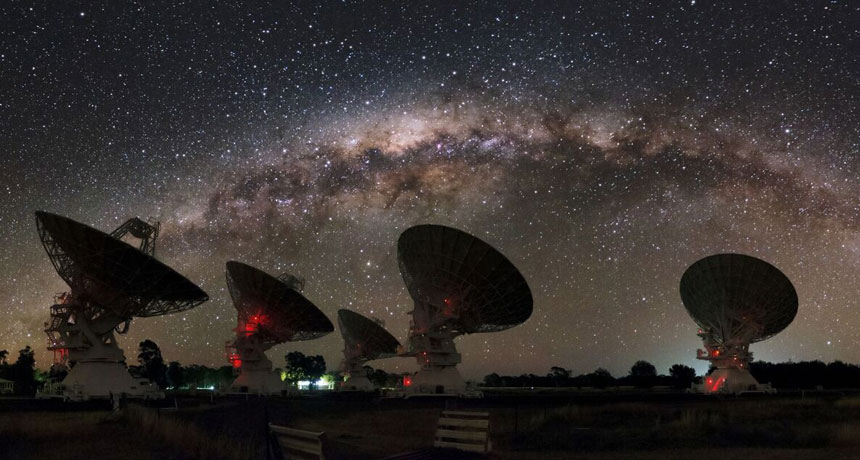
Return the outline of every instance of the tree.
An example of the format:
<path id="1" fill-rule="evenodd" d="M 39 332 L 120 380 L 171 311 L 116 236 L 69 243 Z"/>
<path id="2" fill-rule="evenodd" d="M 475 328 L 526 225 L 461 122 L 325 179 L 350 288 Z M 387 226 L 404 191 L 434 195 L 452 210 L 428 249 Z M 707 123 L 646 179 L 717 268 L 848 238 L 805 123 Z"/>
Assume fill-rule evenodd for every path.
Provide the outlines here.
<path id="1" fill-rule="evenodd" d="M 29 345 L 19 351 L 19 355 L 17 361 L 11 366 L 10 375 L 15 384 L 14 389 L 16 394 L 33 396 L 35 394 L 37 386 L 35 376 L 35 357 L 34 352 Z"/>
<path id="2" fill-rule="evenodd" d="M 639 360 L 632 366 L 629 374 L 634 384 L 639 387 L 649 387 L 653 386 L 656 380 L 657 373 L 654 365 L 644 360 Z"/>
<path id="3" fill-rule="evenodd" d="M 569 378 L 571 375 L 571 371 L 567 369 L 557 366 L 553 366 L 550 370 L 550 376 L 554 378 Z"/>
<path id="4" fill-rule="evenodd" d="M 294 383 L 300 380 L 309 380 L 312 387 L 318 379 L 326 372 L 326 364 L 324 359 L 321 355 L 307 356 L 297 350 L 289 353 L 285 356 L 286 366 L 285 372 L 287 381 Z"/>
<path id="5" fill-rule="evenodd" d="M 67 366 L 60 364 L 53 364 L 49 370 L 48 379 L 53 382 L 61 382 L 68 375 L 69 369 Z"/>
<path id="6" fill-rule="evenodd" d="M 386 386 L 389 380 L 389 374 L 385 371 L 381 369 L 375 369 L 368 375 L 368 379 L 377 387 L 382 387 Z"/>
<path id="7" fill-rule="evenodd" d="M 676 388 L 682 389 L 690 387 L 696 378 L 696 371 L 691 367 L 681 364 L 675 364 L 670 367 L 669 374 L 673 381 Z"/>
<path id="8" fill-rule="evenodd" d="M 11 366 L 9 365 L 7 360 L 8 352 L 7 350 L 0 350 L 0 378 L 11 380 Z"/>
<path id="9" fill-rule="evenodd" d="M 288 353 L 285 357 L 286 364 L 285 371 L 287 381 L 294 383 L 300 380 L 306 380 L 307 376 L 305 372 L 305 366 L 306 356 L 302 353 L 298 351 L 293 351 Z"/>
<path id="10" fill-rule="evenodd" d="M 184 372 L 179 362 L 175 361 L 169 362 L 166 372 L 166 376 L 168 385 L 174 389 L 178 389 L 185 385 Z"/>
<path id="11" fill-rule="evenodd" d="M 558 366 L 554 366 L 550 368 L 550 372 L 547 376 L 553 383 L 556 387 L 563 386 L 568 386 L 569 380 L 571 376 L 571 371 L 567 369 Z"/>
<path id="12" fill-rule="evenodd" d="M 138 360 L 141 367 L 142 375 L 163 389 L 167 387 L 167 380 L 166 375 L 167 367 L 164 362 L 160 349 L 156 343 L 147 339 L 139 344 Z"/>
<path id="13" fill-rule="evenodd" d="M 614 384 L 615 383 L 615 379 L 610 372 L 603 368 L 598 368 L 591 374 L 587 376 L 590 384 L 594 387 L 599 388 L 605 388 Z"/>
<path id="14" fill-rule="evenodd" d="M 487 387 L 502 387 L 502 379 L 498 373 L 492 373 L 485 376 L 483 380 L 483 385 Z"/>
<path id="15" fill-rule="evenodd" d="M 322 355 L 316 355 L 306 357 L 305 372 L 313 387 L 316 383 L 326 372 L 326 363 Z"/>

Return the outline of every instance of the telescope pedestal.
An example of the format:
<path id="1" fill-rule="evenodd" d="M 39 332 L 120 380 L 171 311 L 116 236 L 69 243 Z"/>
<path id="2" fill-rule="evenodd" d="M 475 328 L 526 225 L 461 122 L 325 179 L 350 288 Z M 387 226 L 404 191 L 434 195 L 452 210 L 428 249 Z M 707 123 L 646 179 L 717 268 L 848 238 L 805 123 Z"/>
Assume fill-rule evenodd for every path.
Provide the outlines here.
<path id="1" fill-rule="evenodd" d="M 746 340 L 735 343 L 717 343 L 708 331 L 704 331 L 698 335 L 703 338 L 705 350 L 697 350 L 697 359 L 709 361 L 715 369 L 708 375 L 704 377 L 702 383 L 694 386 L 695 391 L 707 394 L 714 394 L 721 393 L 736 394 L 744 392 L 773 392 L 771 385 L 761 384 L 756 381 L 749 371 L 749 366 L 753 359 L 753 355 L 749 350 L 749 344 Z"/>
<path id="2" fill-rule="evenodd" d="M 77 401 L 92 399 L 108 399 L 112 396 L 122 396 L 134 398 L 159 399 L 165 397 L 162 392 L 144 380 L 133 378 L 128 371 L 124 354 L 116 342 L 114 327 L 123 321 L 105 313 L 96 319 L 88 319 L 83 308 L 73 304 L 52 306 L 52 321 L 46 329 L 52 345 L 49 349 L 55 350 L 60 349 L 69 362 L 75 363 L 61 383 L 62 396 L 67 399 Z"/>
<path id="3" fill-rule="evenodd" d="M 769 384 L 759 384 L 747 369 L 733 368 L 719 368 L 703 378 L 703 382 L 696 388 L 703 393 L 710 394 L 721 393 L 736 394 L 744 392 L 769 392 L 773 391 Z"/>
<path id="4" fill-rule="evenodd" d="M 368 379 L 363 365 L 363 361 L 357 359 L 355 360 L 344 360 L 341 365 L 345 377 L 349 377 L 337 388 L 341 391 L 359 391 L 372 392 L 376 390 L 376 386 Z"/>
<path id="5" fill-rule="evenodd" d="M 280 395 L 286 388 L 278 373 L 272 371 L 271 368 L 267 369 L 253 369 L 243 368 L 238 376 L 231 386 L 231 391 L 233 392 L 266 395 Z"/>
<path id="6" fill-rule="evenodd" d="M 453 334 L 445 330 L 426 333 L 415 333 L 409 337 L 408 342 L 411 352 L 406 355 L 415 356 L 421 368 L 413 377 L 410 385 L 404 388 L 406 394 L 435 394 L 464 395 L 466 391 L 466 384 L 456 367 L 461 361 L 461 356 L 456 350 L 453 340 Z"/>
<path id="7" fill-rule="evenodd" d="M 113 395 L 118 396 L 124 395 L 128 397 L 147 397 L 147 388 L 135 381 L 129 373 L 125 365 L 117 362 L 99 361 L 91 361 L 89 362 L 78 362 L 70 371 L 62 383 L 64 387 L 63 396 L 71 400 L 108 399 Z"/>
<path id="8" fill-rule="evenodd" d="M 234 371 L 238 371 L 238 375 L 230 387 L 230 392 L 266 395 L 280 395 L 286 388 L 278 373 L 272 371 L 272 362 L 265 356 L 265 351 L 275 344 L 261 341 L 256 335 L 238 337 L 234 342 L 227 343 L 228 353 L 235 351 L 235 358 L 231 358 L 234 367 Z"/>
<path id="9" fill-rule="evenodd" d="M 466 385 L 464 380 L 455 366 L 435 366 L 420 369 L 412 379 L 412 384 L 406 389 L 407 393 L 414 394 L 435 394 L 462 395 L 466 393 Z"/>

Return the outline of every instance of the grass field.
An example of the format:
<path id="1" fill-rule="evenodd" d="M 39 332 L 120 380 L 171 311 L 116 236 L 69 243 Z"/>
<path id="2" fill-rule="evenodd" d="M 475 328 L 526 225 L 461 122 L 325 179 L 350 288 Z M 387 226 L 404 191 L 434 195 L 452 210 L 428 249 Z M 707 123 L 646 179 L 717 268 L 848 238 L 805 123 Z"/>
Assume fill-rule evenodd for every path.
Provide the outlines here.
<path id="1" fill-rule="evenodd" d="M 294 399 L 207 400 L 187 398 L 178 400 L 179 410 L 161 410 L 131 407 L 113 421 L 104 410 L 74 411 L 22 410 L 4 411 L 0 405 L 0 458 L 79 459 L 101 458 L 144 459 L 217 459 L 232 460 L 261 458 L 265 452 L 265 422 L 269 422 L 328 433 L 332 458 L 371 459 L 430 446 L 440 409 L 487 410 L 491 415 L 491 435 L 496 459 L 655 459 L 674 458 L 719 459 L 816 459 L 857 458 L 860 451 L 860 397 L 823 398 L 775 397 L 744 399 L 691 398 L 683 395 L 647 397 L 609 395 L 584 399 L 574 395 L 543 398 L 526 395 L 506 395 L 477 400 L 379 400 L 326 397 Z"/>
<path id="2" fill-rule="evenodd" d="M 22 460 L 90 460 L 94 458 L 138 460 L 163 459 L 185 460 L 193 458 L 183 454 L 165 442 L 141 432 L 126 420 L 113 420 L 106 411 L 20 412 L 8 412 L 0 411 L 0 458 Z"/>

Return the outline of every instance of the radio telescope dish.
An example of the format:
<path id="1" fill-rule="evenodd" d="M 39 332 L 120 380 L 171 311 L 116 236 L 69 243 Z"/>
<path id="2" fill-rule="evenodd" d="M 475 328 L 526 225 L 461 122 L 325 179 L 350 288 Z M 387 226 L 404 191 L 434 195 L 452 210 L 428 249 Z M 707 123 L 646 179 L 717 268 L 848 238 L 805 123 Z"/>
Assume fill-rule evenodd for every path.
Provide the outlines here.
<path id="1" fill-rule="evenodd" d="M 363 366 L 367 361 L 397 356 L 397 351 L 400 346 L 399 341 L 388 332 L 381 323 L 355 312 L 342 308 L 338 313 L 338 325 L 345 342 L 344 357 L 341 367 L 345 377 L 342 389 L 373 391 L 374 387 L 365 374 Z"/>
<path id="2" fill-rule="evenodd" d="M 280 393 L 283 387 L 280 377 L 272 372 L 272 363 L 265 355 L 265 351 L 278 343 L 311 340 L 324 336 L 334 330 L 332 323 L 317 307 L 300 293 L 305 282 L 291 275 L 283 275 L 277 278 L 249 265 L 231 260 L 227 265 L 227 285 L 238 315 L 238 323 L 235 340 L 227 343 L 229 359 L 239 375 L 232 386 L 235 391 L 265 394 Z"/>
<path id="3" fill-rule="evenodd" d="M 36 224 L 41 241 L 57 272 L 72 290 L 57 296 L 57 303 L 51 307 L 51 321 L 46 324 L 50 350 L 55 351 L 55 364 L 76 363 L 63 382 L 67 397 L 74 399 L 102 398 L 123 393 L 133 396 L 151 396 L 143 382 L 135 382 L 127 372 L 123 353 L 116 343 L 114 332 L 125 333 L 133 317 L 151 317 L 189 310 L 208 300 L 207 294 L 192 282 L 155 258 L 154 249 L 159 227 L 157 223 L 148 223 L 136 218 L 130 219 L 110 235 L 60 215 L 37 211 Z M 140 240 L 140 248 L 136 248 L 120 239 L 129 235 Z"/>
<path id="4" fill-rule="evenodd" d="M 778 269 L 765 261 L 743 254 L 718 254 L 701 259 L 689 267 L 681 278 L 680 287 L 681 298 L 690 316 L 700 327 L 699 336 L 703 339 L 705 350 L 698 350 L 697 357 L 711 362 L 716 370 L 706 377 L 703 388 L 705 392 L 734 392 L 768 389 L 758 384 L 749 372 L 748 368 L 753 356 L 749 349 L 750 344 L 770 338 L 785 329 L 796 317 L 798 306 L 798 296 L 790 280 Z"/>
<path id="5" fill-rule="evenodd" d="M 401 234 L 398 243 L 398 260 L 401 273 L 408 290 L 415 303 L 406 356 L 416 356 L 422 369 L 412 381 L 413 389 L 419 392 L 448 393 L 463 393 L 465 384 L 455 367 L 461 361 L 453 342 L 454 337 L 463 334 L 501 331 L 523 323 L 530 317 L 533 307 L 533 299 L 528 284 L 520 272 L 505 256 L 488 244 L 466 232 L 439 225 L 419 225 L 408 229 Z"/>

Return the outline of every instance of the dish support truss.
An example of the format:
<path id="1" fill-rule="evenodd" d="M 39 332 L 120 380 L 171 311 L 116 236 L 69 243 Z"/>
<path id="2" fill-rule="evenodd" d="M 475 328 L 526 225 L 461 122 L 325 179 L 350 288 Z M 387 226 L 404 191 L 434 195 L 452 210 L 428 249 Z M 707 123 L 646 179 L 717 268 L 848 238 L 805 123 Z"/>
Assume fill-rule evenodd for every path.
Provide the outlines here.
<path id="1" fill-rule="evenodd" d="M 753 359 L 753 354 L 749 351 L 750 339 L 756 335 L 755 328 L 746 327 L 747 334 L 737 334 L 732 341 L 720 341 L 710 329 L 700 329 L 698 335 L 703 341 L 705 349 L 697 349 L 697 358 L 711 363 L 713 371 L 704 377 L 702 383 L 695 386 L 694 390 L 708 394 L 717 394 L 722 393 L 735 394 L 747 392 L 772 392 L 770 385 L 758 383 L 749 371 L 749 366 Z"/>
<path id="2" fill-rule="evenodd" d="M 461 361 L 461 356 L 457 351 L 453 339 L 461 334 L 450 326 L 445 315 L 439 314 L 435 308 L 428 304 L 420 304 L 416 302 L 415 309 L 410 313 L 413 317 L 411 323 L 405 351 L 400 356 L 415 357 L 420 367 L 419 371 L 410 379 L 404 382 L 404 389 L 405 393 L 424 394 L 439 394 L 462 395 L 466 393 L 466 384 L 456 367 Z"/>
<path id="3" fill-rule="evenodd" d="M 124 354 L 117 344 L 115 333 L 126 333 L 130 318 L 121 318 L 107 310 L 95 308 L 71 294 L 66 293 L 57 297 L 58 303 L 51 307 L 51 321 L 45 324 L 45 331 L 48 337 L 48 349 L 54 352 L 55 364 L 69 368 L 68 374 L 62 382 L 60 395 L 67 399 L 75 400 L 104 399 L 122 395 L 149 399 L 164 397 L 162 393 L 145 380 L 133 378 L 128 371 Z"/>

